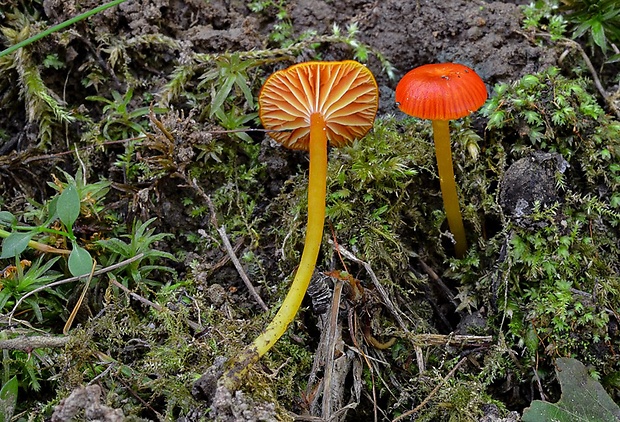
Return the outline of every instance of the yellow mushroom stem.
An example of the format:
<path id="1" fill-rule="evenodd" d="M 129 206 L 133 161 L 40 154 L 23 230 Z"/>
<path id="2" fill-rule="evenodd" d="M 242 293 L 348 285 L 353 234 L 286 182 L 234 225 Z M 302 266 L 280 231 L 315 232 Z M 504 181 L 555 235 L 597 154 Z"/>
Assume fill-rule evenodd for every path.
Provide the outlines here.
<path id="1" fill-rule="evenodd" d="M 441 189 L 444 205 L 449 227 L 455 241 L 455 254 L 457 258 L 462 258 L 466 252 L 467 246 L 465 232 L 459 205 L 452 160 L 452 155 L 450 143 L 449 121 L 445 120 L 433 120 L 432 122 L 437 163 Z"/>
<path id="2" fill-rule="evenodd" d="M 315 112 L 311 117 L 309 151 L 310 155 L 309 174 L 307 226 L 304 247 L 300 263 L 289 291 L 276 315 L 270 323 L 251 344 L 238 355 L 228 362 L 228 368 L 220 380 L 231 390 L 238 388 L 248 367 L 257 361 L 271 348 L 284 333 L 295 317 L 304 297 L 314 271 L 322 239 L 324 226 L 327 166 L 327 142 L 325 122 L 323 116 Z"/>

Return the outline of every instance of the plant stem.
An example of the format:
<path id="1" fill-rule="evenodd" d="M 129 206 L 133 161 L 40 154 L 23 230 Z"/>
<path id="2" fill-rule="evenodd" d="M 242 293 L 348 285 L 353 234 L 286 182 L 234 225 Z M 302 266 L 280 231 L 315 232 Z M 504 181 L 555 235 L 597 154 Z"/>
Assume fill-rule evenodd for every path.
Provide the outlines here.
<path id="1" fill-rule="evenodd" d="M 32 248 L 40 251 L 44 253 L 51 253 L 65 255 L 69 255 L 71 252 L 71 250 L 61 249 L 56 248 L 49 245 L 45 244 L 32 240 L 28 241 L 28 246 Z M 5 230 L 0 229 L 0 238 L 7 238 L 11 233 Z"/>
<path id="2" fill-rule="evenodd" d="M 450 144 L 449 121 L 439 120 L 432 121 L 436 156 L 440 181 L 440 185 L 446 214 L 450 230 L 454 237 L 455 243 L 455 255 L 459 258 L 463 257 L 467 248 L 465 232 L 459 205 L 452 160 L 452 156 Z"/>
<path id="3" fill-rule="evenodd" d="M 42 38 L 54 32 L 56 32 L 79 21 L 83 20 L 91 16 L 109 8 L 117 5 L 127 0 L 114 0 L 76 16 L 37 34 L 10 47 L 0 52 L 0 57 L 10 54 L 18 49 L 37 41 Z"/>
<path id="4" fill-rule="evenodd" d="M 327 140 L 325 130 L 325 123 L 322 115 L 315 113 L 311 117 L 310 140 L 309 146 L 310 154 L 309 184 L 308 191 L 308 218 L 304 248 L 297 272 L 289 290 L 278 312 L 270 323 L 254 342 L 229 362 L 229 368 L 223 375 L 221 380 L 228 389 L 234 390 L 240 383 L 247 369 L 269 350 L 284 333 L 289 325 L 294 319 L 304 297 L 315 268 L 323 234 L 325 211 L 326 179 L 327 175 Z"/>

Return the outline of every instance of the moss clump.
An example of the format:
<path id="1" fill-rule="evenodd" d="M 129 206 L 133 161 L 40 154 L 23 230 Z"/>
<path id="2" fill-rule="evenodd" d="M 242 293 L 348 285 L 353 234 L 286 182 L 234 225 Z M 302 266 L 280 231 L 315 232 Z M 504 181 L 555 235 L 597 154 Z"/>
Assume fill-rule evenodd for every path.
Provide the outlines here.
<path id="1" fill-rule="evenodd" d="M 620 123 L 608 116 L 590 92 L 591 82 L 584 78 L 571 79 L 563 76 L 557 68 L 551 67 L 537 75 L 528 75 L 510 85 L 502 84 L 495 87 L 495 94 L 484 108 L 484 113 L 489 117 L 488 127 L 497 139 L 502 139 L 509 144 L 508 150 L 513 157 L 521 155 L 535 149 L 559 153 L 570 165 L 567 175 L 567 181 L 573 189 L 585 193 L 595 193 L 617 210 L 620 206 L 620 165 L 620 148 L 617 143 L 620 136 Z"/>
<path id="2" fill-rule="evenodd" d="M 555 184 L 558 196 L 554 202 L 535 202 L 532 211 L 519 217 L 501 214 L 504 228 L 487 243 L 485 254 L 492 262 L 465 260 L 453 263 L 454 274 L 462 274 L 459 299 L 463 308 L 487 308 L 494 331 L 506 336 L 509 350 L 517 351 L 521 357 L 514 373 L 525 381 L 533 375 L 544 385 L 551 381 L 553 360 L 558 356 L 573 356 L 596 367 L 604 377 L 615 378 L 620 368 L 616 361 L 607 358 L 619 345 L 619 339 L 610 330 L 616 317 L 614 311 L 620 304 L 620 273 L 617 264 L 620 215 L 618 190 L 619 184 L 620 124 L 606 115 L 589 91 L 591 87 L 586 79 L 569 79 L 559 74 L 558 69 L 551 68 L 537 75 L 528 75 L 511 85 L 499 85 L 484 111 L 489 117 L 489 137 L 493 143 L 503 143 L 499 163 L 506 163 L 502 168 L 537 150 L 559 153 L 568 165 L 551 176 L 551 185 Z"/>

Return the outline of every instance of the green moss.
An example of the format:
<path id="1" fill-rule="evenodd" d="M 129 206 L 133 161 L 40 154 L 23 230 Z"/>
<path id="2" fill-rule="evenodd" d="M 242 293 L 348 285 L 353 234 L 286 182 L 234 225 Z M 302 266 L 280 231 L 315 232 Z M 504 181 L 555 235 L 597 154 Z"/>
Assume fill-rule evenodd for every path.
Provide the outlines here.
<path id="1" fill-rule="evenodd" d="M 617 192 L 619 184 L 617 161 L 620 157 L 619 123 L 605 114 L 592 94 L 589 82 L 584 79 L 569 79 L 559 74 L 558 69 L 551 68 L 539 74 L 528 75 L 511 85 L 499 85 L 485 108 L 489 121 L 490 137 L 494 143 L 506 143 L 504 148 L 494 147 L 499 163 L 510 163 L 537 149 L 558 152 L 568 161 L 570 167 L 556 181 L 561 197 L 560 201 L 547 207 L 538 204 L 525 223 L 499 214 L 503 229 L 488 241 L 478 259 L 453 262 L 452 271 L 461 281 L 461 303 L 476 308 L 483 306 L 497 310 L 496 319 L 491 319 L 495 331 L 504 331 L 505 324 L 509 347 L 524 352 L 520 367 L 513 369 L 526 378 L 532 361 L 536 360 L 540 375 L 548 373 L 556 356 L 573 356 L 595 365 L 604 375 L 618 372 L 617 364 L 605 358 L 618 344 L 618 339 L 609 336 L 609 322 L 620 303 L 620 277 L 617 270 L 619 213 Z M 490 272 L 483 270 L 492 264 Z M 474 171 L 471 177 L 480 177 Z"/>
<path id="2" fill-rule="evenodd" d="M 572 186 L 576 189 L 591 193 L 601 185 L 605 186 L 602 199 L 612 202 L 616 207 L 620 200 L 617 192 L 620 185 L 620 168 L 617 164 L 620 159 L 620 148 L 617 141 L 620 136 L 620 123 L 605 113 L 591 93 L 591 82 L 582 78 L 570 79 L 562 75 L 557 68 L 551 67 L 537 75 L 528 75 L 510 85 L 502 84 L 495 87 L 495 94 L 484 107 L 484 112 L 489 118 L 488 127 L 495 135 L 506 141 L 510 140 L 510 154 L 521 155 L 533 149 L 541 149 L 560 153 L 570 164 L 568 175 Z"/>
<path id="3" fill-rule="evenodd" d="M 487 324 L 468 332 L 493 335 L 493 343 L 468 352 L 471 359 L 456 371 L 421 411 L 418 420 L 479 420 L 486 405 L 510 393 L 530 384 L 534 369 L 546 389 L 551 383 L 553 358 L 570 354 L 594 366 L 606 384 L 617 391 L 620 368 L 612 356 L 620 343 L 610 322 L 620 305 L 620 282 L 618 273 L 620 206 L 620 124 L 605 114 L 588 79 L 570 79 L 553 67 L 510 84 L 498 85 L 482 113 L 489 119 L 486 132 L 472 128 L 473 117 L 451 123 L 454 162 L 464 218 L 471 246 L 463 260 L 451 256 L 436 168 L 430 122 L 383 116 L 365 138 L 343 149 L 330 149 L 326 228 L 318 271 L 346 270 L 360 281 L 367 295 L 355 301 L 345 293 L 342 308 L 359 329 L 369 325 L 378 338 L 398 337 L 389 350 L 373 349 L 355 329 L 345 324 L 342 338 L 361 366 L 362 401 L 355 418 L 373 415 L 371 395 L 375 392 L 382 410 L 394 414 L 416 407 L 443 381 L 463 350 L 449 345 L 423 346 L 426 372 L 420 373 L 408 332 L 398 325 L 363 265 L 341 257 L 336 242 L 369 264 L 412 333 L 436 333 L 440 314 L 456 318 L 468 312 L 478 312 Z M 152 254 L 147 269 L 114 273 L 119 281 L 164 307 L 159 311 L 132 299 L 100 277 L 91 317 L 81 318 L 51 375 L 59 391 L 44 413 L 79 384 L 101 382 L 109 405 L 122 408 L 128 418 L 154 417 L 155 412 L 171 420 L 193 411 L 207 415 L 206 404 L 191 397 L 191 384 L 220 356 L 232 357 L 262 329 L 287 289 L 305 238 L 307 174 L 305 154 L 279 151 L 271 162 L 272 147 L 250 132 L 214 133 L 257 126 L 255 97 L 271 62 L 320 55 L 319 45 L 340 43 L 361 61 L 374 53 L 389 76 L 392 67 L 381 55 L 358 41 L 356 25 L 327 35 L 305 34 L 294 40 L 284 1 L 254 1 L 249 5 L 259 14 L 268 8 L 277 12 L 272 40 L 283 48 L 218 54 L 185 53 L 185 61 L 160 65 L 141 53 L 145 46 L 175 50 L 180 44 L 165 37 L 111 37 L 94 45 L 108 61 L 87 56 L 75 69 L 87 90 L 102 90 L 91 104 L 100 107 L 64 129 L 62 138 L 81 147 L 101 141 L 116 143 L 98 147 L 117 155 L 115 172 L 97 174 L 114 180 L 113 200 L 97 197 L 91 214 L 105 214 L 113 206 L 118 215 L 102 215 L 102 221 L 114 226 L 108 236 L 122 237 L 125 208 L 146 212 L 181 199 L 177 212 L 189 226 L 173 227 L 186 264 L 178 264 L 182 279 L 156 265 L 157 258 L 172 256 Z M 317 316 L 304 310 L 278 345 L 250 372 L 244 392 L 254 399 L 278 404 L 278 413 L 286 419 L 286 410 L 296 411 L 315 356 Z M 508 165 L 535 150 L 559 152 L 571 166 L 556 180 L 562 199 L 555 205 L 537 207 L 525 225 L 504 215 L 498 202 L 500 182 Z M 36 53 L 27 49 L 0 61 L 0 66 L 16 79 L 30 120 L 40 124 L 40 135 L 49 138 L 59 123 L 71 122 L 81 100 L 65 108 L 48 86 L 46 76 L 62 65 L 63 57 L 52 52 L 38 66 Z M 233 245 L 240 245 L 240 261 L 272 311 L 262 313 L 247 299 L 236 270 L 226 263 L 218 228 L 224 227 Z M 12 374 L 22 369 L 34 392 L 48 372 L 35 365 L 57 357 L 37 351 L 38 361 L 19 351 L 2 361 Z M 15 41 L 29 31 L 30 15 L 7 15 L 6 38 Z M 457 294 L 456 308 L 437 292 L 435 279 L 420 268 L 423 259 Z M 217 221 L 213 225 L 204 199 L 182 183 L 194 178 L 214 202 Z M 162 69 L 163 81 L 144 81 L 134 67 L 145 65 Z M 152 98 L 161 98 L 160 105 L 200 111 L 150 114 Z M 27 222 L 44 208 L 31 201 L 28 210 L 14 214 Z M 97 251 L 100 265 L 116 262 L 110 249 Z M 132 233 L 136 247 L 123 255 L 130 256 L 151 244 Z M 548 21 L 557 37 L 566 31 L 563 19 Z M 43 302 L 43 291 L 37 300 L 57 317 L 66 311 Z M 111 68 L 127 87 L 114 92 Z M 171 240 L 146 230 L 148 241 L 162 243 Z M 82 150 L 87 174 L 95 156 Z M 113 159 L 99 165 L 107 170 Z"/>

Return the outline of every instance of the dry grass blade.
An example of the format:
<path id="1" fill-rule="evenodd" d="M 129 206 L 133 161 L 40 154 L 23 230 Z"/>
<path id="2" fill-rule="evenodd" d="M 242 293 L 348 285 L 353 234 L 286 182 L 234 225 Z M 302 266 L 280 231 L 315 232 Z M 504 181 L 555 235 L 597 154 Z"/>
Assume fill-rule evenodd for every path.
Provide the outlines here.
<path id="1" fill-rule="evenodd" d="M 93 264 L 89 276 L 84 285 L 82 292 L 69 317 L 66 322 L 65 326 L 63 328 L 63 334 L 67 335 L 79 310 L 80 309 L 91 281 L 97 264 L 96 260 L 93 260 Z"/>

